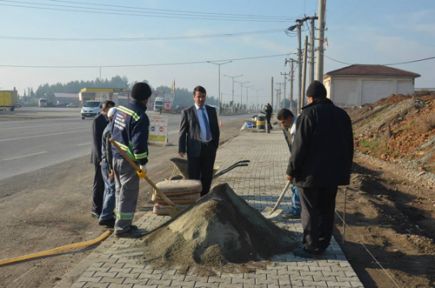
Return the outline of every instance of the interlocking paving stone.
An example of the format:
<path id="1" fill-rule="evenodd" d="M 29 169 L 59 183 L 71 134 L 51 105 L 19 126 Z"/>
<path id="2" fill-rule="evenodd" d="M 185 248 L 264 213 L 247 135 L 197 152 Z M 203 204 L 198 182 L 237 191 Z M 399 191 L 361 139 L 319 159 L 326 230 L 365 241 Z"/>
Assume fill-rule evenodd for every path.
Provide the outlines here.
<path id="1" fill-rule="evenodd" d="M 258 288 L 287 287 L 363 287 L 357 276 L 346 259 L 338 243 L 333 239 L 326 255 L 319 259 L 305 259 L 294 256 L 292 252 L 274 256 L 270 262 L 266 262 L 264 269 L 258 269 L 252 273 L 231 273 L 219 272 L 214 276 L 204 277 L 196 275 L 192 270 L 185 275 L 180 273 L 173 269 L 155 269 L 148 264 L 141 262 L 142 250 L 136 246 L 141 243 L 139 239 L 117 239 L 113 237 L 108 239 L 114 243 L 106 250 L 96 255 L 90 255 L 92 262 L 71 287 L 77 288 L 92 287 L 102 287 L 106 288 L 119 287 L 135 288 L 150 287 L 184 287 L 188 288 L 205 287 L 223 288 L 228 287 Z M 285 174 L 288 158 L 288 149 L 281 132 L 273 130 L 271 134 L 257 133 L 245 133 L 229 141 L 219 148 L 216 160 L 217 165 L 224 168 L 239 160 L 247 159 L 251 160 L 249 167 L 239 167 L 216 179 L 213 184 L 228 182 L 236 193 L 242 197 L 251 205 L 261 211 L 275 203 L 285 184 Z M 168 221 L 169 217 L 156 216 L 150 212 L 145 212 L 135 224 L 149 231 Z M 296 233 L 297 237 L 301 237 L 302 228 L 299 220 L 278 218 L 273 220 L 278 226 Z M 289 211 L 290 199 L 288 191 L 280 207 L 284 211 L 283 215 Z"/>

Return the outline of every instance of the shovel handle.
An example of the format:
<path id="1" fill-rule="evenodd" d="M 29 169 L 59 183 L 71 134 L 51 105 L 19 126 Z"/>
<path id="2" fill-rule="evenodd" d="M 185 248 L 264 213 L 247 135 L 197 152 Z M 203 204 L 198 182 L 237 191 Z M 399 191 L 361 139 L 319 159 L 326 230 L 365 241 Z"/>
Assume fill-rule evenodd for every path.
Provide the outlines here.
<path id="1" fill-rule="evenodd" d="M 270 213 L 271 214 L 277 209 L 283 199 L 284 196 L 286 192 L 291 184 L 291 181 L 287 181 L 287 183 L 280 195 L 276 203 Z"/>
<path id="2" fill-rule="evenodd" d="M 155 190 L 157 195 L 169 205 L 175 207 L 175 204 L 163 193 L 162 193 L 152 180 L 144 173 L 142 171 L 138 165 L 129 157 L 113 139 L 109 139 L 109 140 L 113 146 L 117 149 L 120 154 L 133 168 L 136 172 L 141 172 L 139 173 L 138 173 L 143 179 L 147 181 L 150 186 Z"/>

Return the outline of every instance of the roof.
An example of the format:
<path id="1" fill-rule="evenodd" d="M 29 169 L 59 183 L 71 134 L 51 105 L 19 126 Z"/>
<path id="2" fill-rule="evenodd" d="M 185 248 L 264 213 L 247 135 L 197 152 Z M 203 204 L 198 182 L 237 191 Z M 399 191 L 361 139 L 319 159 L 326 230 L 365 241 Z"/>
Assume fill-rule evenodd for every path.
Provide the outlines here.
<path id="1" fill-rule="evenodd" d="M 328 72 L 326 75 L 333 76 L 382 76 L 399 77 L 416 78 L 421 76 L 419 74 L 403 70 L 382 65 L 373 65 L 356 64 L 348 66 L 339 69 Z"/>
<path id="2" fill-rule="evenodd" d="M 115 90 L 112 88 L 82 88 L 80 91 L 80 93 L 111 93 Z"/>

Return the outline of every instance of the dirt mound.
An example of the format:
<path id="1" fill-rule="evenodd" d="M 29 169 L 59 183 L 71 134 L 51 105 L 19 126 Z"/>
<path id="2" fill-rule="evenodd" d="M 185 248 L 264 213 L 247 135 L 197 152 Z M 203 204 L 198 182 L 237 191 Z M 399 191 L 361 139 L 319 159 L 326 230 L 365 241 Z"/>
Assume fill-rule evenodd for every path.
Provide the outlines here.
<path id="1" fill-rule="evenodd" d="M 356 147 L 360 152 L 385 160 L 411 160 L 420 169 L 428 172 L 435 173 L 435 167 L 433 166 L 435 154 L 435 119 L 435 99 L 434 95 L 416 96 L 393 95 L 370 105 L 370 110 L 366 107 L 349 110 L 353 123 Z"/>
<path id="2" fill-rule="evenodd" d="M 210 193 L 199 200 L 197 204 L 181 215 L 148 235 L 143 242 L 145 260 L 159 266 L 172 266 L 181 269 L 201 269 L 206 271 L 220 270 L 223 266 L 246 263 L 252 261 L 266 259 L 274 255 L 289 251 L 295 247 L 297 242 L 293 234 L 278 227 L 234 193 L 230 186 L 226 183 L 214 187 Z"/>

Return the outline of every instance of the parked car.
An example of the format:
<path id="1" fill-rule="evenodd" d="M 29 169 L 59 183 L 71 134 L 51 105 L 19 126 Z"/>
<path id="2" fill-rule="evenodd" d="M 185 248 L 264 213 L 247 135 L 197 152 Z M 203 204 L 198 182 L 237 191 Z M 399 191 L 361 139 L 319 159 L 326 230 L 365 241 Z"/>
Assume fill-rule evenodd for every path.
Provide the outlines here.
<path id="1" fill-rule="evenodd" d="M 89 118 L 93 118 L 100 114 L 100 110 L 101 102 L 99 101 L 92 100 L 84 102 L 81 111 L 81 117 L 82 119 Z"/>

